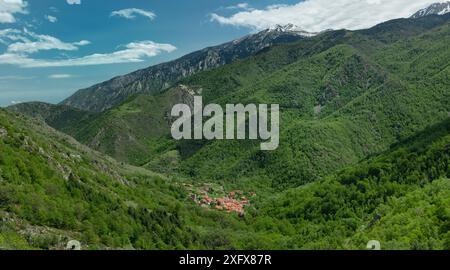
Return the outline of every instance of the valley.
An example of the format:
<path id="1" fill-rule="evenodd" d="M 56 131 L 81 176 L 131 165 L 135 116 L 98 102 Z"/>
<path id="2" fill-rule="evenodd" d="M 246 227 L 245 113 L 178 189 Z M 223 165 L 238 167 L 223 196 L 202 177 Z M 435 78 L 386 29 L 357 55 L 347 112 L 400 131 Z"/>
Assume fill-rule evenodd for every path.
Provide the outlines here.
<path id="1" fill-rule="evenodd" d="M 417 13 L 411 18 L 391 20 L 365 30 L 333 30 L 311 34 L 300 31 L 291 25 L 266 30 L 229 43 L 199 51 L 177 60 L 144 69 L 80 91 L 57 105 L 38 102 L 23 103 L 0 110 L 0 249 L 63 249 L 69 239 L 78 239 L 85 249 L 244 249 L 248 250 L 273 249 L 325 249 L 364 250 L 369 240 L 378 239 L 384 249 L 417 250 L 450 249 L 450 64 L 450 14 L 433 15 L 441 12 L 435 8 Z M 261 151 L 259 140 L 173 140 L 170 130 L 175 119 L 170 113 L 175 104 L 188 104 L 193 110 L 195 96 L 202 96 L 204 104 L 280 104 L 280 145 L 275 151 Z"/>

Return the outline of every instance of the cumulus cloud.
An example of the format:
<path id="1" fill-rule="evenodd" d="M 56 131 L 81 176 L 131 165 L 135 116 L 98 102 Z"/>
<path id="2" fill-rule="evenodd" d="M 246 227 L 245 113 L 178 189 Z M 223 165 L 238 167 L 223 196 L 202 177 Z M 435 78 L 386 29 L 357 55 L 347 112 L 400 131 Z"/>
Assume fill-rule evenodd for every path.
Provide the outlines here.
<path id="1" fill-rule="evenodd" d="M 50 22 L 53 23 L 57 22 L 58 19 L 55 17 L 50 15 L 46 15 L 45 18 L 46 19 Z"/>
<path id="2" fill-rule="evenodd" d="M 367 28 L 388 20 L 397 18 L 408 17 L 420 9 L 425 7 L 437 1 L 435 0 L 337 0 L 332 1 L 326 0 L 307 0 L 291 5 L 270 5 L 263 9 L 256 9 L 240 11 L 228 16 L 223 16 L 216 13 L 211 14 L 211 20 L 224 25 L 229 25 L 247 27 L 255 30 L 259 30 L 271 27 L 278 24 L 284 25 L 290 23 L 297 25 L 307 31 L 313 32 L 317 32 L 329 29 L 348 29 L 353 30 Z"/>
<path id="3" fill-rule="evenodd" d="M 152 20 L 156 17 L 156 14 L 150 11 L 134 8 L 128 8 L 130 9 L 125 9 L 114 11 L 112 12 L 110 16 L 115 16 L 122 17 L 128 19 L 134 19 L 138 15 L 146 17 Z"/>
<path id="4" fill-rule="evenodd" d="M 16 22 L 15 14 L 17 13 L 22 14 L 26 14 L 27 13 L 26 9 L 27 5 L 27 2 L 22 0 L 0 0 L 0 23 L 12 23 Z"/>
<path id="5" fill-rule="evenodd" d="M 80 5 L 81 4 L 81 0 L 67 0 L 67 3 L 70 5 Z"/>

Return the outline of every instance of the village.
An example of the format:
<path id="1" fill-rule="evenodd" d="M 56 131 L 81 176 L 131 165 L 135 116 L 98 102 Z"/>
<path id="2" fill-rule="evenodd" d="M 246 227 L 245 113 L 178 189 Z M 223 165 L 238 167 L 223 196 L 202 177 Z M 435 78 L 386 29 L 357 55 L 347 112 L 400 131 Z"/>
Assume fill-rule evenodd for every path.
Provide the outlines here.
<path id="1" fill-rule="evenodd" d="M 250 206 L 250 199 L 256 196 L 256 193 L 252 192 L 247 193 L 241 190 L 236 190 L 228 192 L 225 192 L 223 186 L 218 185 L 214 184 L 205 184 L 201 187 L 196 187 L 190 184 L 184 184 L 185 188 L 190 192 L 189 195 L 191 200 L 202 207 L 207 208 L 214 209 L 220 211 L 225 211 L 231 213 L 236 213 L 241 217 L 245 216 L 245 208 Z"/>

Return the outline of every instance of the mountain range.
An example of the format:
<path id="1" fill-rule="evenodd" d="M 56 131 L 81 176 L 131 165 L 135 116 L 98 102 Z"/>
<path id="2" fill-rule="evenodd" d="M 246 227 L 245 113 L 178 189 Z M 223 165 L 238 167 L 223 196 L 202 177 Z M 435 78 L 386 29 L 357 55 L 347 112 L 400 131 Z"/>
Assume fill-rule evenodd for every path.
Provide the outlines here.
<path id="1" fill-rule="evenodd" d="M 0 248 L 22 248 L 62 249 L 68 239 L 79 239 L 86 249 L 363 249 L 369 240 L 378 239 L 385 249 L 450 249 L 450 166 L 449 82 L 450 78 L 450 14 L 445 13 L 446 5 L 433 5 L 428 10 L 420 11 L 411 18 L 396 19 L 359 31 L 340 30 L 309 34 L 292 25 L 277 26 L 226 44 L 196 52 L 177 60 L 132 73 L 79 92 L 61 104 L 25 103 L 0 110 L 0 220 Z M 175 141 L 170 136 L 170 109 L 177 103 L 191 103 L 193 96 L 201 94 L 205 103 L 273 103 L 280 104 L 280 146 L 276 151 L 261 152 L 258 141 Z"/>
<path id="2" fill-rule="evenodd" d="M 79 91 L 61 103 L 76 108 L 96 112 L 105 110 L 120 104 L 133 95 L 143 93 L 151 94 L 156 93 L 168 88 L 181 79 L 199 72 L 218 67 L 232 62 L 236 60 L 245 58 L 273 45 L 296 41 L 315 34 L 309 33 L 298 29 L 292 25 L 280 26 L 269 29 L 220 45 L 194 52 L 174 61 L 157 65 L 122 76 L 117 77 L 110 80 Z"/>
<path id="3" fill-rule="evenodd" d="M 269 173 L 279 171 L 278 164 L 284 163 L 287 170 L 292 163 L 292 172 L 280 171 L 280 177 L 292 179 L 292 175 L 302 175 L 303 181 L 309 182 L 343 165 L 353 163 L 364 157 L 387 147 L 396 140 L 447 116 L 447 106 L 445 92 L 424 96 L 422 102 L 429 100 L 430 107 L 412 108 L 409 103 L 426 92 L 407 82 L 412 82 L 411 74 L 423 75 L 421 70 L 417 70 L 417 62 L 424 66 L 442 62 L 447 59 L 445 34 L 436 30 L 448 21 L 448 15 L 426 17 L 418 19 L 404 19 L 387 22 L 367 30 L 355 31 L 331 31 L 296 42 L 278 46 L 245 59 L 182 80 L 176 85 L 160 93 L 137 95 L 120 105 L 101 113 L 89 113 L 67 107 L 56 106 L 51 113 L 40 113 L 41 106 L 23 104 L 12 108 L 32 115 L 39 114 L 52 126 L 66 132 L 81 142 L 116 159 L 136 165 L 161 167 L 155 164 L 164 163 L 166 156 L 175 154 L 176 159 L 187 167 L 193 167 L 215 177 L 212 173 L 227 175 L 231 172 L 243 172 L 235 166 L 257 158 L 252 156 L 261 154 L 252 147 L 225 147 L 228 142 L 213 142 L 209 143 L 187 142 L 176 144 L 170 138 L 170 110 L 174 104 L 186 103 L 194 93 L 201 91 L 205 101 L 223 104 L 228 102 L 269 103 L 276 102 L 283 108 L 282 115 L 290 125 L 281 127 L 282 135 L 289 137 L 300 132 L 305 139 L 292 162 L 280 158 L 293 150 L 293 146 L 273 152 L 260 166 L 268 168 Z M 207 160 L 198 161 L 196 157 L 203 157 L 207 152 L 220 153 L 219 149 L 224 147 L 234 151 L 228 154 L 234 158 L 228 162 L 232 167 L 216 168 L 217 164 L 224 167 L 223 157 L 209 156 Z M 361 123 L 356 124 L 355 113 L 369 111 L 377 116 L 373 127 L 381 130 L 374 130 L 366 121 L 375 116 L 361 115 Z M 323 141 L 309 141 L 306 131 L 313 134 L 317 129 L 322 130 Z M 431 47 L 423 40 L 422 36 L 436 36 L 435 47 Z M 421 79 L 420 84 L 433 83 L 433 90 L 442 80 L 426 81 L 429 76 Z M 374 104 L 361 101 L 371 99 L 377 100 L 375 104 L 385 103 L 379 109 L 371 108 Z M 404 118 L 405 126 L 398 128 L 393 125 L 399 118 Z M 388 99 L 380 97 L 384 91 L 399 90 L 390 94 Z M 401 48 L 398 44 L 409 44 L 410 48 Z M 348 141 L 349 136 L 361 141 Z M 329 155 L 321 156 L 320 151 L 326 151 Z M 393 99 L 398 97 L 397 105 L 393 105 Z M 414 63 L 410 61 L 413 55 L 417 58 Z M 423 111 L 423 115 L 415 116 L 418 111 Z M 338 131 L 339 136 L 330 137 Z M 266 170 L 257 170 L 262 174 Z M 297 130 L 306 126 L 305 130 Z"/>
<path id="4" fill-rule="evenodd" d="M 220 45 L 194 52 L 176 60 L 147 68 L 125 75 L 114 78 L 110 80 L 76 92 L 75 94 L 63 101 L 61 104 L 84 110 L 96 112 L 102 111 L 111 108 L 124 102 L 127 98 L 136 94 L 149 93 L 155 93 L 165 90 L 181 79 L 199 72 L 218 67 L 232 62 L 239 59 L 243 59 L 273 45 L 296 41 L 300 39 L 310 37 L 319 33 L 309 33 L 292 24 L 278 25 L 257 33 Z M 450 12 L 450 2 L 436 3 L 415 13 L 411 18 L 418 18 L 430 15 L 443 15 Z"/>

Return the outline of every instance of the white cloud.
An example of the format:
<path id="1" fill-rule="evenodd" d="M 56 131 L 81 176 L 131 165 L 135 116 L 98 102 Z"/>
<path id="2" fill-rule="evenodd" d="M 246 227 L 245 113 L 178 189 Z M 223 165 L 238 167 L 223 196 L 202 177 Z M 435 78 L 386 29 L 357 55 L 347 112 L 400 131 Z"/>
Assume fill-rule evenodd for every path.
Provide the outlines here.
<path id="1" fill-rule="evenodd" d="M 124 9 L 116 11 L 113 11 L 110 16 L 117 16 L 122 17 L 128 19 L 132 19 L 136 18 L 136 15 L 140 15 L 148 18 L 151 20 L 153 20 L 156 16 L 156 14 L 150 11 L 134 8 L 130 8 L 128 9 Z"/>
<path id="2" fill-rule="evenodd" d="M 0 23 L 12 23 L 16 22 L 15 14 L 17 13 L 22 14 L 26 14 L 27 13 L 26 9 L 27 5 L 27 2 L 22 0 L 0 0 Z"/>
<path id="3" fill-rule="evenodd" d="M 2 29 L 4 30 L 0 30 L 0 43 L 7 45 L 12 41 L 26 41 L 29 39 L 27 39 L 21 35 L 21 31 L 16 29 Z"/>
<path id="4" fill-rule="evenodd" d="M 46 15 L 45 17 L 49 22 L 54 23 L 58 21 L 59 20 L 55 17 L 50 15 Z"/>
<path id="5" fill-rule="evenodd" d="M 225 8 L 225 9 L 232 10 L 240 9 L 243 10 L 253 10 L 248 3 L 240 3 L 238 4 L 226 7 Z"/>
<path id="6" fill-rule="evenodd" d="M 78 50 L 80 46 L 90 45 L 90 41 L 84 40 L 70 43 L 61 41 L 58 38 L 47 35 L 37 34 L 26 29 L 22 30 L 8 28 L 0 31 L 0 42 L 7 46 L 6 51 L 0 55 L 0 64 L 8 64 L 26 68 L 47 67 L 84 66 L 123 63 L 141 62 L 150 57 L 153 57 L 164 52 L 171 52 L 177 49 L 173 45 L 157 43 L 150 41 L 133 42 L 126 45 L 121 49 L 110 53 L 97 53 L 76 58 L 64 57 L 66 58 L 42 59 L 33 58 L 31 55 L 38 52 L 43 51 L 55 50 L 60 51 L 74 51 Z"/>
<path id="7" fill-rule="evenodd" d="M 81 4 L 81 0 L 67 0 L 67 3 L 70 5 L 80 5 Z"/>
<path id="8" fill-rule="evenodd" d="M 70 74 L 53 74 L 48 76 L 50 79 L 64 79 L 71 78 L 74 76 Z"/>
<path id="9" fill-rule="evenodd" d="M 222 16 L 215 13 L 211 14 L 211 20 L 224 25 L 230 25 L 247 27 L 257 30 L 265 29 L 278 24 L 284 25 L 290 23 L 297 25 L 307 31 L 313 32 L 317 32 L 329 29 L 348 29 L 353 30 L 367 28 L 388 20 L 397 18 L 408 17 L 420 9 L 425 7 L 437 1 L 435 0 L 337 0 L 332 1 L 326 0 L 307 0 L 291 5 L 272 5 L 262 9 L 249 10 L 237 12 L 230 16 Z"/>
<path id="10" fill-rule="evenodd" d="M 85 46 L 91 44 L 91 42 L 86 40 L 83 40 L 78 42 L 72 43 L 72 44 L 76 46 Z"/>
<path id="11" fill-rule="evenodd" d="M 7 52 L 1 55 L 0 56 L 0 64 L 7 64 L 14 65 L 25 68 L 55 67 L 81 66 L 126 63 L 142 62 L 147 58 L 156 56 L 164 52 L 171 52 L 177 49 L 173 45 L 156 43 L 151 41 L 143 41 L 139 42 L 135 42 L 127 44 L 124 49 L 109 53 L 100 54 L 100 53 L 93 54 L 78 58 L 58 59 L 36 59 L 31 57 L 27 54 L 19 54 L 11 52 Z"/>
<path id="12" fill-rule="evenodd" d="M 25 29 L 22 31 L 15 29 L 7 29 L 0 31 L 0 40 L 2 43 L 6 43 L 10 42 L 11 43 L 7 46 L 6 53 L 17 54 L 30 54 L 35 53 L 41 51 L 56 50 L 69 51 L 73 51 L 78 50 L 78 47 L 81 46 L 88 45 L 89 41 L 82 40 L 82 41 L 71 43 L 67 43 L 62 41 L 57 38 L 47 35 L 40 35 Z"/>

